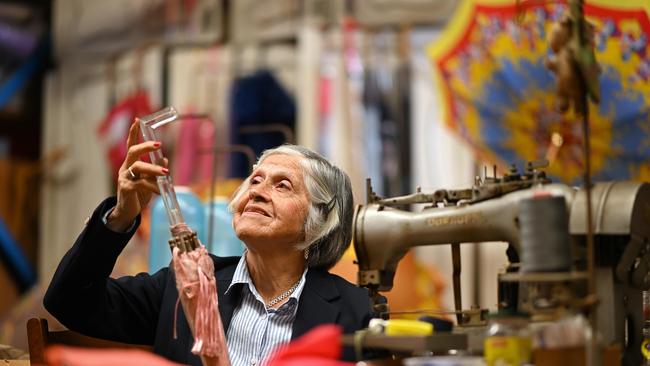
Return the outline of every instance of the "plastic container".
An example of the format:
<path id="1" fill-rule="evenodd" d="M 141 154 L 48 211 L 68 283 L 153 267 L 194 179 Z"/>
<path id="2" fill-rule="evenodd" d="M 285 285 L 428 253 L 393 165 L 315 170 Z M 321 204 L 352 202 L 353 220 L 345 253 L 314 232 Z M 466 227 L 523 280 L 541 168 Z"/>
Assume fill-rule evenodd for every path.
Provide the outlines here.
<path id="1" fill-rule="evenodd" d="M 498 365 L 506 365 L 517 366 L 531 363 L 532 353 L 532 343 L 531 334 L 529 328 L 529 318 L 528 314 L 508 312 L 501 312 L 490 315 L 488 325 L 487 336 L 484 342 L 484 355 L 485 361 L 487 366 Z"/>
<path id="2" fill-rule="evenodd" d="M 160 269 L 168 266 L 171 260 L 171 253 L 168 242 L 171 238 L 170 225 L 168 214 L 161 196 L 157 196 L 152 203 L 151 214 L 151 228 L 149 252 L 149 273 L 154 273 Z M 192 230 L 196 231 L 200 241 L 205 244 L 207 233 L 205 227 L 206 221 L 203 204 L 197 196 L 188 187 L 177 186 L 175 189 L 176 200 L 184 217 L 185 222 Z"/>
<path id="3" fill-rule="evenodd" d="M 211 240 L 206 246 L 209 252 L 215 255 L 223 257 L 228 256 L 241 256 L 245 249 L 244 244 L 238 239 L 232 226 L 232 215 L 228 210 L 228 201 L 224 198 L 216 198 L 209 203 L 205 203 L 206 237 L 211 229 Z M 212 218 L 210 215 L 210 209 L 212 205 Z"/>

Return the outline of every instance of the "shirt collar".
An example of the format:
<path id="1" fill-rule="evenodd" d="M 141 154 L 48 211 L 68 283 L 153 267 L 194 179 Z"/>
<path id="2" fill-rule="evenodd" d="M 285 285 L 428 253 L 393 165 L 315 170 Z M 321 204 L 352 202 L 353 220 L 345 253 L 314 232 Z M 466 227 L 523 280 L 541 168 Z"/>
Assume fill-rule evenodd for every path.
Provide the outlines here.
<path id="1" fill-rule="evenodd" d="M 257 291 L 250 276 L 247 266 L 246 259 L 246 251 L 241 257 L 238 263 L 234 273 L 233 278 L 229 286 L 225 292 L 226 294 L 230 291 L 233 286 L 238 284 L 247 285 L 252 294 L 260 301 L 263 302 L 261 297 Z M 307 266 L 304 270 L 297 288 L 288 298 L 298 300 L 304 288 L 306 281 L 306 276 L 308 269 Z"/>

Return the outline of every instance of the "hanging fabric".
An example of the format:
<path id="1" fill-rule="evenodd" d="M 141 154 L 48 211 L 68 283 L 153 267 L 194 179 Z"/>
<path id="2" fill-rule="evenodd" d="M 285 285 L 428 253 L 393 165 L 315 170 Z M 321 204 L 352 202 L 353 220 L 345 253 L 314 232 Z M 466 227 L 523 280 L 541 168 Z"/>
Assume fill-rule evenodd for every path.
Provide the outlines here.
<path id="1" fill-rule="evenodd" d="M 231 121 L 230 125 L 231 143 L 250 146 L 258 157 L 265 150 L 287 142 L 287 133 L 282 133 L 283 127 L 292 134 L 295 128 L 296 112 L 296 106 L 293 99 L 272 73 L 268 70 L 260 70 L 253 74 L 242 78 L 234 83 L 231 96 Z M 246 177 L 249 173 L 249 162 L 240 154 L 234 154 L 231 158 L 230 177 Z"/>
<path id="2" fill-rule="evenodd" d="M 192 52 L 193 56 L 183 63 L 188 73 L 185 78 L 179 78 L 181 90 L 185 92 L 186 96 L 179 104 L 182 108 L 183 117 L 178 126 L 172 163 L 176 184 L 195 187 L 208 186 L 211 179 L 214 160 L 216 158 L 218 167 L 223 170 L 220 166 L 224 164 L 222 157 L 215 157 L 214 150 L 215 146 L 225 144 L 224 137 L 217 135 L 217 126 L 222 124 L 218 118 L 219 109 L 223 109 L 222 103 L 216 100 L 219 96 L 217 84 L 222 80 L 221 51 L 217 46 L 200 52 Z M 223 135 L 225 131 L 220 131 L 219 135 Z"/>
<path id="3" fill-rule="evenodd" d="M 364 99 L 366 114 L 374 124 L 378 119 L 381 148 L 381 174 L 384 179 L 376 184 L 384 189 L 378 193 L 388 196 L 395 196 L 407 194 L 413 189 L 411 185 L 410 152 L 410 107 L 410 67 L 404 51 L 405 36 L 401 34 L 399 38 L 392 34 L 383 33 L 374 36 L 373 49 L 370 55 L 370 66 L 367 71 L 364 82 Z M 402 54 L 396 55 L 396 51 Z"/>
<path id="4" fill-rule="evenodd" d="M 105 142 L 106 156 L 110 164 L 113 178 L 117 180 L 117 175 L 120 167 L 126 156 L 127 151 L 127 147 L 125 143 L 130 125 L 136 116 L 142 116 L 147 115 L 153 112 L 149 99 L 148 93 L 141 89 L 114 105 L 99 126 L 97 131 L 100 141 Z"/>
<path id="5" fill-rule="evenodd" d="M 181 128 L 178 130 L 178 134 L 175 152 L 173 168 L 175 181 L 176 185 L 183 185 L 188 186 L 198 182 L 205 182 L 210 180 L 212 166 L 213 154 L 205 153 L 201 152 L 208 151 L 214 146 L 215 128 L 211 120 L 198 116 L 191 115 L 182 120 Z"/>

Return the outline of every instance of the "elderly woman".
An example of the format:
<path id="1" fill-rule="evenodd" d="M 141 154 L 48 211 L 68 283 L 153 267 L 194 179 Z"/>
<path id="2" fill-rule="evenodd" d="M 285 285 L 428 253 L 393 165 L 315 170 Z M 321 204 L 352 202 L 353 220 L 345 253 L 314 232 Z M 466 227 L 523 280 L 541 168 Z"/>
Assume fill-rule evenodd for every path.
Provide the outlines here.
<path id="1" fill-rule="evenodd" d="M 303 334 L 319 324 L 332 323 L 340 325 L 346 334 L 366 326 L 371 316 L 367 292 L 326 271 L 340 259 L 351 238 L 352 198 L 350 183 L 346 174 L 316 153 L 300 146 L 287 145 L 264 152 L 252 173 L 238 189 L 231 203 L 235 233 L 248 247 L 243 257 L 213 258 L 216 271 L 219 306 L 232 365 L 254 365 L 260 363 L 277 347 Z M 114 279 L 109 277 L 118 256 L 138 227 L 140 210 L 147 204 L 153 192 L 157 192 L 156 176 L 168 174 L 168 169 L 141 161 L 140 156 L 160 148 L 160 142 L 137 143 L 138 124 L 134 123 L 130 130 L 128 154 L 120 170 L 116 198 L 108 198 L 96 209 L 73 246 L 62 260 L 43 299 L 46 309 L 70 329 L 95 337 L 130 343 L 153 345 L 154 352 L 180 363 L 200 365 L 200 359 L 191 353 L 192 335 L 182 312 L 178 312 L 174 339 L 175 305 L 178 296 L 172 272 L 166 268 L 151 275 L 145 273 Z M 353 359 L 352 351 L 345 349 L 343 359 Z"/>

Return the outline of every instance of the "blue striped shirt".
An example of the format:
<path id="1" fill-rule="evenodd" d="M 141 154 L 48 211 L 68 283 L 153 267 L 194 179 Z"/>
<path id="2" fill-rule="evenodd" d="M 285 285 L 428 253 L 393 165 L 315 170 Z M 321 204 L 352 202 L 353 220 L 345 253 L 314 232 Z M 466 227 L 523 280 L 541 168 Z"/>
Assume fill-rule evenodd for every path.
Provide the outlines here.
<path id="1" fill-rule="evenodd" d="M 256 289 L 248 271 L 244 254 L 238 264 L 234 273 L 232 281 L 226 292 L 230 291 L 233 286 L 237 284 L 243 285 L 240 302 L 234 312 L 227 334 L 228 352 L 232 366 L 256 366 L 265 360 L 277 347 L 288 343 L 291 339 L 293 324 L 298 306 L 298 300 L 305 284 L 306 268 L 303 273 L 298 286 L 286 302 L 277 309 L 267 309 L 264 301 Z"/>

